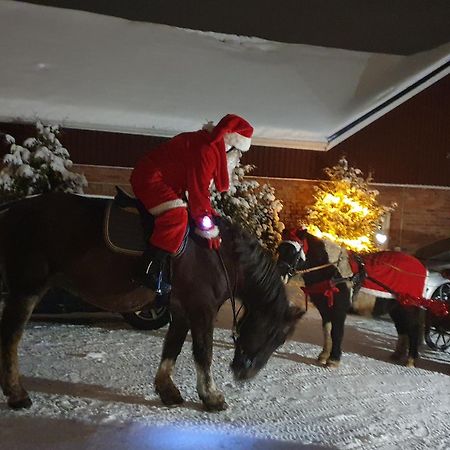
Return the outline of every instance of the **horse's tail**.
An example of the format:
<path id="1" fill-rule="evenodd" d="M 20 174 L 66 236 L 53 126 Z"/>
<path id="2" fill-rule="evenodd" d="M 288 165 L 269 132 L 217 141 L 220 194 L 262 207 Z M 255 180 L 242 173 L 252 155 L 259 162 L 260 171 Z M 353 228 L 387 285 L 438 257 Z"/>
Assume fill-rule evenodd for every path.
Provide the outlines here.
<path id="1" fill-rule="evenodd" d="M 9 204 L 14 202 L 11 202 L 0 205 L 0 303 L 3 297 L 2 292 L 3 294 L 4 278 L 4 250 L 3 245 L 4 247 L 4 241 L 7 237 L 7 232 L 5 228 L 5 217 L 6 213 L 9 209 Z"/>

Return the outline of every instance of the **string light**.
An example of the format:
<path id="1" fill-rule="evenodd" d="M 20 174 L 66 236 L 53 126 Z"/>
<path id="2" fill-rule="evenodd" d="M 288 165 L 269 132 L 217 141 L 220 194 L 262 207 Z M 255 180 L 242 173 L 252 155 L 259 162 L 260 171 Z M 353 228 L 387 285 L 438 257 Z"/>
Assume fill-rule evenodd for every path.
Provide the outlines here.
<path id="1" fill-rule="evenodd" d="M 350 167 L 345 158 L 341 158 L 338 165 L 325 169 L 325 173 L 329 176 L 330 180 L 315 187 L 315 203 L 307 209 L 306 222 L 308 231 L 320 238 L 326 238 L 356 252 L 365 252 L 377 250 L 377 244 L 381 241 L 377 240 L 384 214 L 392 210 L 394 205 L 390 207 L 380 205 L 377 200 L 378 191 L 369 188 L 369 178 L 364 179 L 360 170 Z M 387 236 L 383 235 L 386 241 Z"/>

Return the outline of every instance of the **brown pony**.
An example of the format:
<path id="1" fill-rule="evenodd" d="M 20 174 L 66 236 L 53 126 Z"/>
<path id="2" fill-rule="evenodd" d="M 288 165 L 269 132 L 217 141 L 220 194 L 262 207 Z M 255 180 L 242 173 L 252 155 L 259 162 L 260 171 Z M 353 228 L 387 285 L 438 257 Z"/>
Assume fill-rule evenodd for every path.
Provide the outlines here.
<path id="1" fill-rule="evenodd" d="M 31 401 L 20 381 L 17 348 L 28 320 L 35 306 L 50 287 L 64 287 L 79 295 L 86 301 L 107 310 L 120 312 L 137 310 L 153 301 L 153 292 L 133 282 L 133 274 L 140 257 L 114 252 L 105 244 L 103 236 L 104 212 L 110 200 L 59 193 L 51 193 L 15 202 L 0 209 L 0 251 L 2 275 L 9 292 L 4 305 L 0 326 L 1 346 L 1 361 L 0 384 L 11 408 L 30 407 Z M 171 322 L 165 338 L 161 361 L 155 380 L 155 389 L 165 405 L 180 404 L 184 400 L 170 376 L 189 329 L 192 336 L 193 354 L 197 371 L 197 389 L 199 396 L 208 410 L 223 410 L 227 407 L 223 394 L 216 388 L 211 372 L 214 321 L 219 308 L 228 298 L 236 296 L 243 302 L 244 314 L 236 324 L 235 355 L 231 366 L 236 379 L 251 378 L 263 367 L 274 350 L 282 344 L 292 330 L 301 313 L 297 308 L 289 305 L 284 288 L 273 261 L 256 240 L 234 225 L 221 221 L 219 225 L 223 241 L 219 253 L 206 249 L 203 244 L 190 236 L 184 253 L 172 260 L 172 291 L 170 301 Z"/>

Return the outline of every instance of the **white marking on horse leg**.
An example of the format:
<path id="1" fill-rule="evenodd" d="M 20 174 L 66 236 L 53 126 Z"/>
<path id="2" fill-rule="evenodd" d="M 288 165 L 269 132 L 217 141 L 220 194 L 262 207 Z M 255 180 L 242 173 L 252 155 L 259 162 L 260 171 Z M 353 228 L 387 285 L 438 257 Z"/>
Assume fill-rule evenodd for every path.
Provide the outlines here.
<path id="1" fill-rule="evenodd" d="M 217 389 L 213 378 L 210 369 L 206 370 L 198 364 L 196 364 L 197 378 L 197 391 L 199 396 L 207 407 L 214 409 L 225 409 L 226 405 L 223 393 Z"/>
<path id="2" fill-rule="evenodd" d="M 197 391 L 199 395 L 202 399 L 209 396 L 217 391 L 217 389 L 214 380 L 210 371 L 205 371 L 200 365 L 196 364 L 197 378 Z"/>
<path id="3" fill-rule="evenodd" d="M 331 333 L 332 327 L 332 323 L 330 322 L 326 322 L 323 326 L 322 328 L 324 341 L 323 346 L 322 352 L 320 353 L 318 357 L 318 361 L 322 364 L 326 364 L 329 357 L 331 353 L 332 345 Z"/>
<path id="4" fill-rule="evenodd" d="M 416 366 L 416 362 L 415 358 L 411 357 L 408 357 L 406 361 L 406 367 L 411 367 L 409 368 L 413 367 L 412 368 Z"/>
<path id="5" fill-rule="evenodd" d="M 165 359 L 163 360 L 162 360 L 159 366 L 155 379 L 158 380 L 163 381 L 172 380 L 172 376 L 175 365 L 175 361 L 172 359 Z"/>
<path id="6" fill-rule="evenodd" d="M 156 374 L 154 383 L 156 392 L 160 397 L 163 403 L 167 405 L 180 404 L 183 402 L 183 399 L 180 392 L 174 383 L 172 378 L 172 374 L 174 369 L 175 364 L 175 360 L 167 358 L 161 361 L 160 365 Z"/>

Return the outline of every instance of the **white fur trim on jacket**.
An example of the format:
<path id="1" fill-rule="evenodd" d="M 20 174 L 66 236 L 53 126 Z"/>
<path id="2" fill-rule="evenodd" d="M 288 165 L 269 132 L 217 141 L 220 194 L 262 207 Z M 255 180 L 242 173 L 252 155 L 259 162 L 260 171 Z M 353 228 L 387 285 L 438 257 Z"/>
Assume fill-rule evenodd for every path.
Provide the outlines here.
<path id="1" fill-rule="evenodd" d="M 219 234 L 219 229 L 218 227 L 214 225 L 214 227 L 213 227 L 208 230 L 202 230 L 197 227 L 196 227 L 194 231 L 195 233 L 196 234 L 202 237 L 207 239 L 211 239 L 217 237 Z"/>
<path id="2" fill-rule="evenodd" d="M 172 200 L 164 202 L 150 209 L 149 210 L 150 214 L 157 216 L 171 209 L 182 207 L 186 208 L 187 206 L 186 202 L 185 202 L 181 199 L 174 199 L 176 200 Z"/>
<path id="3" fill-rule="evenodd" d="M 251 138 L 249 138 L 239 134 L 239 133 L 234 132 L 232 133 L 228 133 L 224 135 L 224 143 L 232 146 L 242 151 L 248 151 L 251 145 Z"/>

